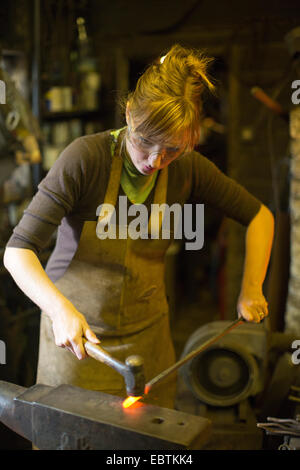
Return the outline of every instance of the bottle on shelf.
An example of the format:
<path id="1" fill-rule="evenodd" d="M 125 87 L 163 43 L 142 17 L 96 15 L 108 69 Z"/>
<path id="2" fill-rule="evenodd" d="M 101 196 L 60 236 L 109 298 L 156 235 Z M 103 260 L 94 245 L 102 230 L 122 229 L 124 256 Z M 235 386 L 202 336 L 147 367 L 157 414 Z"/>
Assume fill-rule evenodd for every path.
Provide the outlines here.
<path id="1" fill-rule="evenodd" d="M 98 109 L 99 105 L 99 92 L 101 85 L 101 76 L 98 70 L 96 58 L 92 50 L 92 44 L 87 32 L 85 19 L 82 17 L 78 17 L 76 21 L 78 33 L 78 56 L 77 69 L 79 86 L 78 89 L 79 93 L 78 100 L 78 105 L 79 109 L 84 109 L 90 111 L 94 111 Z"/>

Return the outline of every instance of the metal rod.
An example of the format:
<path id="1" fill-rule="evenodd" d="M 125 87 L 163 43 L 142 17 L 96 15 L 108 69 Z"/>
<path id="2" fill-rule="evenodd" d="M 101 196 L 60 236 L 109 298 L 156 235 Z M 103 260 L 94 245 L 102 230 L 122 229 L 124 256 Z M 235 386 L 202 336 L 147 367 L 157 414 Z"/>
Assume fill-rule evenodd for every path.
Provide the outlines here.
<path id="1" fill-rule="evenodd" d="M 145 393 L 148 393 L 153 386 L 165 378 L 186 363 L 198 355 L 205 350 L 214 343 L 227 334 L 233 329 L 244 322 L 243 318 L 238 318 L 224 329 L 222 332 L 211 338 L 204 343 L 198 348 L 192 351 L 188 354 L 182 359 L 167 369 L 162 372 L 147 383 L 145 387 Z"/>

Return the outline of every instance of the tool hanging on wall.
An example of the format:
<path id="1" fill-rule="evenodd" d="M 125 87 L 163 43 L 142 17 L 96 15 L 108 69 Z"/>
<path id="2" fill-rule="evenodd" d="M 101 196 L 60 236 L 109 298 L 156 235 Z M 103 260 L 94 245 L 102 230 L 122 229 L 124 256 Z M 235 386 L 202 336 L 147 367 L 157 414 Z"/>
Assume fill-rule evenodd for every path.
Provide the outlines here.
<path id="1" fill-rule="evenodd" d="M 288 122 L 289 120 L 289 115 L 287 111 L 282 107 L 280 103 L 272 98 L 261 88 L 257 86 L 256 86 L 251 89 L 251 94 L 259 101 L 263 104 L 269 109 L 273 112 L 281 117 Z"/>

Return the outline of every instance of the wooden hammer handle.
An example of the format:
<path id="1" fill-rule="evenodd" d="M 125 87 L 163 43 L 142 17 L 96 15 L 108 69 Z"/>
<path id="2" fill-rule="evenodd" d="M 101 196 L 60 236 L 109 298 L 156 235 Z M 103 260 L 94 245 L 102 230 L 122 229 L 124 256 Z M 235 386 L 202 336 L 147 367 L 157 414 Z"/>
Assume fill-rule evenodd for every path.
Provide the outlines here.
<path id="1" fill-rule="evenodd" d="M 124 375 L 126 369 L 126 365 L 121 362 L 115 358 L 114 358 L 106 351 L 100 346 L 99 345 L 86 340 L 83 337 L 83 342 L 86 353 L 91 357 L 111 367 L 121 374 Z"/>

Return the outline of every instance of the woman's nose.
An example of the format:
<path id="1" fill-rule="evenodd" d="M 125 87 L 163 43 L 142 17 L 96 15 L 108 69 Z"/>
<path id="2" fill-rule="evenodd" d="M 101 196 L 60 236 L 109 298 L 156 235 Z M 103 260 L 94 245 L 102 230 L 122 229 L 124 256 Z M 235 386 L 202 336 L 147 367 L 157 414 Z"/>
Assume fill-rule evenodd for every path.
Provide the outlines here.
<path id="1" fill-rule="evenodd" d="M 157 168 L 160 166 L 162 157 L 163 157 L 163 151 L 161 150 L 153 152 L 149 155 L 149 159 L 148 159 L 150 164 L 153 168 Z"/>

